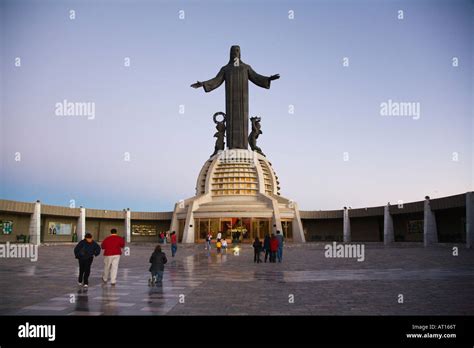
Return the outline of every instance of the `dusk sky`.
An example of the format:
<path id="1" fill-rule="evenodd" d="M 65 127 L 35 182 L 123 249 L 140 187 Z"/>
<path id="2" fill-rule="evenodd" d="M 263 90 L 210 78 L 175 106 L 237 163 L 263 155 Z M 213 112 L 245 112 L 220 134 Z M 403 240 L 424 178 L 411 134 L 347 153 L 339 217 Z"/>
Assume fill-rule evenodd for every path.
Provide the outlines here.
<path id="1" fill-rule="evenodd" d="M 240 45 L 244 62 L 263 75 L 281 74 L 268 90 L 249 84 L 249 116 L 261 116 L 263 133 L 258 141 L 279 177 L 282 195 L 296 201 L 302 210 L 340 209 L 344 206 L 363 207 L 422 200 L 426 194 L 436 198 L 473 190 L 474 42 L 474 1 L 461 0 L 351 1 L 62 1 L 0 0 L 0 198 L 67 206 L 71 201 L 89 208 L 116 209 L 129 208 L 136 211 L 172 211 L 175 202 L 194 195 L 196 180 L 202 166 L 214 149 L 214 112 L 225 111 L 224 85 L 210 93 L 190 88 L 190 84 L 212 78 L 228 62 L 230 45 Z M 95 103 L 95 116 L 56 116 L 56 104 L 64 101 Z M 381 103 L 411 102 L 419 107 L 419 115 L 398 116 L 381 114 Z M 129 57 L 131 66 L 123 66 Z M 344 66 L 346 56 L 350 65 Z"/>

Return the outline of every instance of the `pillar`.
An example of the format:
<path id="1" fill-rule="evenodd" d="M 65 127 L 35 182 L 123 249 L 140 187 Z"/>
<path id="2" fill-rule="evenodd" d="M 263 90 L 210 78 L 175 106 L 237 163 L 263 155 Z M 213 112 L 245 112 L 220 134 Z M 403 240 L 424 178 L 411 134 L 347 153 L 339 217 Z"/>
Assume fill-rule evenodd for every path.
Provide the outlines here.
<path id="1" fill-rule="evenodd" d="M 282 227 L 281 218 L 278 201 L 275 199 L 271 199 L 272 209 L 273 207 L 272 222 L 272 233 L 276 234 L 277 231 L 280 231 L 283 236 L 283 231 Z"/>
<path id="2" fill-rule="evenodd" d="M 33 214 L 31 215 L 29 228 L 30 242 L 31 243 L 35 245 L 40 245 L 41 241 L 41 204 L 39 200 L 38 199 L 35 203 Z"/>
<path id="3" fill-rule="evenodd" d="M 295 216 L 292 222 L 293 236 L 293 242 L 306 243 L 303 227 L 300 216 L 298 205 L 294 202 L 293 201 L 294 212 Z"/>
<path id="4" fill-rule="evenodd" d="M 198 199 L 194 199 L 189 202 L 188 208 L 186 216 L 184 229 L 183 234 L 182 243 L 195 243 L 195 227 L 194 225 L 195 221 L 194 216 L 194 212 L 199 206 Z M 171 232 L 175 231 L 178 242 L 179 240 L 179 222 L 177 219 L 175 227 Z"/>
<path id="5" fill-rule="evenodd" d="M 435 214 L 432 210 L 430 204 L 430 197 L 426 195 L 424 205 L 424 247 L 428 246 L 438 242 L 437 229 L 436 223 Z"/>
<path id="6" fill-rule="evenodd" d="M 347 243 L 351 242 L 351 236 L 350 223 L 349 212 L 347 208 L 348 207 L 344 207 L 343 216 L 343 242 Z"/>
<path id="7" fill-rule="evenodd" d="M 125 229 L 126 243 L 130 243 L 131 241 L 131 212 L 129 208 L 128 207 L 125 211 Z"/>
<path id="8" fill-rule="evenodd" d="M 86 232 L 86 212 L 84 207 L 80 206 L 80 214 L 78 220 L 78 224 L 77 233 L 78 241 L 84 239 Z"/>
<path id="9" fill-rule="evenodd" d="M 467 192 L 466 195 L 466 247 L 469 248 L 473 248 L 474 246 L 474 192 Z"/>
<path id="10" fill-rule="evenodd" d="M 390 204 L 388 203 L 384 208 L 384 245 L 388 245 L 394 242 L 394 230 L 393 219 L 390 213 Z"/>

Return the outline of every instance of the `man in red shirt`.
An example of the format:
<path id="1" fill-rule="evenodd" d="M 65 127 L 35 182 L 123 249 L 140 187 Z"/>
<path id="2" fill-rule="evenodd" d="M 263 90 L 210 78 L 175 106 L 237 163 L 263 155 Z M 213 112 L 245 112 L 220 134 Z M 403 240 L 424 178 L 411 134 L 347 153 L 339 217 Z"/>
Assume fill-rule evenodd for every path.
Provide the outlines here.
<path id="1" fill-rule="evenodd" d="M 102 279 L 104 283 L 107 283 L 110 273 L 111 285 L 115 286 L 116 282 L 117 275 L 120 256 L 122 253 L 121 249 L 125 247 L 125 242 L 123 238 L 117 235 L 117 231 L 115 228 L 111 230 L 111 235 L 106 238 L 102 241 L 101 246 L 104 251 L 104 271 Z"/>
<path id="2" fill-rule="evenodd" d="M 177 249 L 177 238 L 176 233 L 174 230 L 171 234 L 171 245 L 172 257 L 174 257 L 176 253 Z"/>
<path id="3" fill-rule="evenodd" d="M 270 249 L 271 253 L 270 254 L 270 262 L 275 263 L 276 261 L 276 255 L 278 248 L 278 241 L 275 235 L 276 234 L 272 234 L 270 241 Z"/>

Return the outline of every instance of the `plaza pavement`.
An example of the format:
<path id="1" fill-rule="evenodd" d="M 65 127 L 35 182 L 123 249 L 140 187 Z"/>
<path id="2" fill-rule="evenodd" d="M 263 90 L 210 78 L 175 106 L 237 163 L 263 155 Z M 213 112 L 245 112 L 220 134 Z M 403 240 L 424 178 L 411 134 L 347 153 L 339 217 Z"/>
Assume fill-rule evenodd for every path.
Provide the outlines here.
<path id="1" fill-rule="evenodd" d="M 130 245 L 130 256 L 122 256 L 116 287 L 102 285 L 100 277 L 103 267 L 103 256 L 94 259 L 87 292 L 77 286 L 78 267 L 73 255 L 73 245 L 40 246 L 38 262 L 25 259 L 0 259 L 0 315 L 288 315 L 474 315 L 474 251 L 459 245 L 459 256 L 452 256 L 452 246 L 446 245 L 425 248 L 420 244 L 405 244 L 386 247 L 381 244 L 365 244 L 365 261 L 359 263 L 356 259 L 324 258 L 324 244 L 286 244 L 283 263 L 253 264 L 253 251 L 250 245 L 242 245 L 238 257 L 229 250 L 227 254 L 217 255 L 214 248 L 209 255 L 202 245 L 179 245 L 177 257 L 172 259 L 168 244 L 165 248 L 169 261 L 166 268 L 162 287 L 148 287 L 148 260 L 154 245 Z M 403 303 L 399 303 L 399 294 L 403 295 Z"/>

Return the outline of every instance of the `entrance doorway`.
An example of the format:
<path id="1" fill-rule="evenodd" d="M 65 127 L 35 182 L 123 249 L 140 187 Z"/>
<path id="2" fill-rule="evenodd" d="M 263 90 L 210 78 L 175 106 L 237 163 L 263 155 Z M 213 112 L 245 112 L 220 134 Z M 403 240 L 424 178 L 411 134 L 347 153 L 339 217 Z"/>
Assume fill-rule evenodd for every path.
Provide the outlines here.
<path id="1" fill-rule="evenodd" d="M 266 234 L 270 234 L 270 219 L 253 219 L 252 228 L 252 238 L 253 240 L 256 236 L 257 237 L 261 240 L 263 240 Z"/>
<path id="2" fill-rule="evenodd" d="M 251 218 L 227 218 L 225 219 L 221 219 L 222 223 L 222 227 L 223 234 L 233 242 L 249 242 L 251 237 Z"/>
<path id="3" fill-rule="evenodd" d="M 231 217 L 233 218 L 199 218 L 195 219 L 195 242 L 204 242 L 206 236 L 210 231 L 215 239 L 218 232 L 222 232 L 222 238 L 226 238 L 230 242 L 236 242 L 251 243 L 255 237 L 263 239 L 266 233 L 271 233 L 271 219 L 266 218 Z"/>

